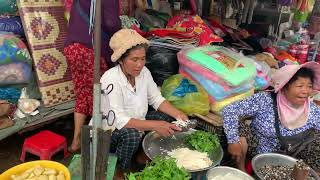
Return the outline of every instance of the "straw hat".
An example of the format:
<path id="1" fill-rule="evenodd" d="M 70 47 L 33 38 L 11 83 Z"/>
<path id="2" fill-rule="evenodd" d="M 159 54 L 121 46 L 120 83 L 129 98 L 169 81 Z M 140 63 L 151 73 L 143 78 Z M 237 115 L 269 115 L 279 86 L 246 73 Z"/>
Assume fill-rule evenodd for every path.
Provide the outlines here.
<path id="1" fill-rule="evenodd" d="M 272 85 L 274 88 L 275 92 L 277 92 L 283 88 L 289 81 L 294 75 L 297 71 L 303 67 L 310 69 L 314 72 L 314 76 L 313 89 L 319 91 L 320 89 L 320 64 L 315 62 L 310 62 L 300 65 L 287 65 L 275 71 L 271 76 L 272 81 Z"/>
<path id="2" fill-rule="evenodd" d="M 134 30 L 130 29 L 122 29 L 118 31 L 111 37 L 109 44 L 110 47 L 113 51 L 113 53 L 111 57 L 112 62 L 116 62 L 127 50 L 137 45 L 142 44 L 149 44 L 149 42 L 148 40 L 144 38 Z"/>

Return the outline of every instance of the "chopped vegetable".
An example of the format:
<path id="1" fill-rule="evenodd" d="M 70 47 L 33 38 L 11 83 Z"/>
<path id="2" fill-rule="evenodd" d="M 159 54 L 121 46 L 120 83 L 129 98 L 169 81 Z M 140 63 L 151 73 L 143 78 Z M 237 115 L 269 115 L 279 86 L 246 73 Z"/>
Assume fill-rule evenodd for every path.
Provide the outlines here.
<path id="1" fill-rule="evenodd" d="M 179 168 L 176 164 L 176 162 L 174 158 L 165 158 L 158 156 L 154 159 L 154 160 L 147 165 L 143 171 L 135 173 L 131 173 L 126 176 L 126 180 L 189 180 L 191 177 L 187 170 L 183 168 Z"/>
<path id="2" fill-rule="evenodd" d="M 11 175 L 11 179 L 14 180 L 64 180 L 66 179 L 64 173 L 61 171 L 58 172 L 56 169 L 49 168 L 45 168 L 39 165 L 36 166 L 31 168 L 25 171 L 20 175 L 14 174 L 16 175 Z"/>
<path id="3" fill-rule="evenodd" d="M 186 137 L 186 143 L 188 144 L 194 149 L 201 152 L 206 152 L 208 153 L 217 148 L 220 146 L 219 140 L 217 136 L 211 133 L 203 131 L 198 131 L 200 130 L 196 131 Z"/>

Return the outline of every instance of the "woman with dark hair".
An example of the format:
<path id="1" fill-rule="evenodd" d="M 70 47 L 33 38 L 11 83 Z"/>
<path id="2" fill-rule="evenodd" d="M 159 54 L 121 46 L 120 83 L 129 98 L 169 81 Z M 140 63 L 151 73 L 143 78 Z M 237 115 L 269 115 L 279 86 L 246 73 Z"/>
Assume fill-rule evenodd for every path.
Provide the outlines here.
<path id="1" fill-rule="evenodd" d="M 223 113 L 224 127 L 228 142 L 228 151 L 236 161 L 239 169 L 245 170 L 245 161 L 249 146 L 250 155 L 253 156 L 256 154 L 270 152 L 280 152 L 297 158 L 302 159 L 314 169 L 319 172 L 320 168 L 320 108 L 309 99 L 314 90 L 320 90 L 320 65 L 314 62 L 310 62 L 302 65 L 287 65 L 276 71 L 272 76 L 272 81 L 275 92 L 260 92 L 246 99 L 232 104 L 224 108 Z M 239 123 L 239 117 L 253 117 L 249 129 L 243 123 Z"/>
<path id="2" fill-rule="evenodd" d="M 146 59 L 146 48 L 148 47 L 149 41 L 144 38 L 135 31 L 130 29 L 122 29 L 114 34 L 111 39 L 109 44 L 113 51 L 111 60 L 118 63 L 118 65 L 105 72 L 101 79 L 102 89 L 107 89 L 110 84 L 113 84 L 113 89 L 108 96 L 108 100 L 110 105 L 110 110 L 114 111 L 116 117 L 115 122 L 116 130 L 112 133 L 111 144 L 111 151 L 115 152 L 118 158 L 118 163 L 117 178 L 123 178 L 123 172 L 130 168 L 132 158 L 140 145 L 142 135 L 144 131 L 154 131 L 163 136 L 170 136 L 181 129 L 170 122 L 176 119 L 188 120 L 188 118 L 185 114 L 173 106 L 163 98 L 153 79 L 149 70 L 145 67 Z M 104 103 L 104 99 L 102 99 L 102 113 L 106 115 L 109 111 Z M 151 105 L 156 111 L 148 112 L 148 105 Z"/>

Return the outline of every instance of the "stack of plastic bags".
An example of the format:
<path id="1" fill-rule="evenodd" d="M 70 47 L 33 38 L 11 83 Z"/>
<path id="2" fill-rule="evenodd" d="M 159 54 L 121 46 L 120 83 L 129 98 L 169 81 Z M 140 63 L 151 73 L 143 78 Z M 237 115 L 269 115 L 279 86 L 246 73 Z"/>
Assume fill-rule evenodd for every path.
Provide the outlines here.
<path id="1" fill-rule="evenodd" d="M 0 73 L 0 85 L 2 89 L 10 85 L 15 84 L 28 83 L 31 75 L 32 67 L 32 61 L 27 47 L 23 40 L 24 40 L 25 35 L 23 27 L 18 11 L 17 0 L 0 0 Z"/>
<path id="2" fill-rule="evenodd" d="M 205 46 L 197 48 L 185 49 L 178 53 L 178 59 L 180 66 L 179 73 L 197 82 L 206 90 L 209 95 L 211 106 L 211 111 L 220 115 L 221 110 L 227 105 L 234 102 L 245 98 L 253 94 L 255 88 L 254 86 L 256 78 L 262 78 L 267 76 L 263 73 L 257 76 L 257 67 L 253 60 L 242 55 L 234 52 L 226 48 L 218 46 Z M 263 71 L 262 66 L 259 70 Z"/>

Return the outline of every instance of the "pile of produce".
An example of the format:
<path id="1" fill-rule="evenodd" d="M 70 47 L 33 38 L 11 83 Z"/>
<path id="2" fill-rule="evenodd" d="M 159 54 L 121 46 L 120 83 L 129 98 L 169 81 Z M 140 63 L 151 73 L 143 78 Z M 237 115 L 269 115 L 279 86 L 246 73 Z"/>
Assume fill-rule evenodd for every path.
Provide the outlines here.
<path id="1" fill-rule="evenodd" d="M 188 173 L 186 169 L 178 167 L 174 158 L 163 158 L 159 156 L 157 156 L 157 157 L 145 167 L 143 171 L 139 172 L 133 173 L 128 174 L 126 177 L 127 180 L 189 180 L 191 177 L 189 173 Z"/>
<path id="2" fill-rule="evenodd" d="M 186 137 L 186 143 L 188 144 L 194 149 L 198 151 L 203 152 L 209 153 L 220 146 L 219 140 L 217 136 L 218 135 L 213 135 L 213 134 L 208 132 L 197 130 L 199 131 L 196 131 Z"/>
<path id="3" fill-rule="evenodd" d="M 211 160 L 208 156 L 208 153 L 191 150 L 188 148 L 177 148 L 179 149 L 175 149 L 169 153 L 170 156 L 176 159 L 176 164 L 177 162 L 178 167 L 184 167 L 185 169 L 192 170 L 197 170 L 206 168 L 212 165 L 213 162 Z"/>
<path id="4" fill-rule="evenodd" d="M 54 169 L 50 168 L 45 168 L 39 165 L 37 166 L 36 166 L 27 170 L 21 174 L 19 175 L 12 175 L 11 178 L 13 180 L 65 180 L 65 176 L 63 172 L 62 171 L 58 171 Z"/>
<path id="5" fill-rule="evenodd" d="M 300 160 L 294 165 L 296 166 L 289 166 L 277 165 L 273 165 L 267 164 L 262 167 L 258 170 L 258 173 L 262 175 L 264 178 L 264 180 L 293 180 L 297 179 L 293 177 L 293 175 L 294 167 L 305 170 L 309 171 L 310 168 L 304 162 Z M 312 177 L 309 172 L 309 174 L 307 178 L 307 180 L 313 180 L 316 179 Z"/>

